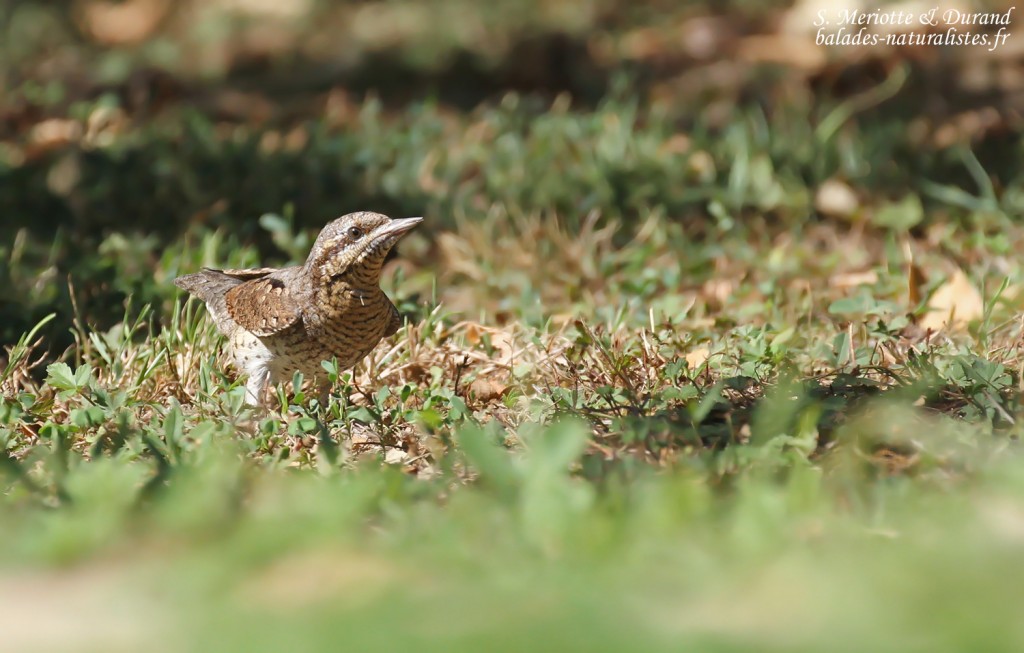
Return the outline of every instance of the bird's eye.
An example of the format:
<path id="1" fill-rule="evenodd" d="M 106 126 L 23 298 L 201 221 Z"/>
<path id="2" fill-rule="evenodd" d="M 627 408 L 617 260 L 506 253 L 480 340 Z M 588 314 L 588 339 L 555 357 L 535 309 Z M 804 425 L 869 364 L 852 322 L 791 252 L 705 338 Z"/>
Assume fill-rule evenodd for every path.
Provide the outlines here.
<path id="1" fill-rule="evenodd" d="M 352 240 L 356 240 L 360 239 L 364 235 L 361 229 L 357 227 L 351 227 L 348 231 L 348 235 Z"/>

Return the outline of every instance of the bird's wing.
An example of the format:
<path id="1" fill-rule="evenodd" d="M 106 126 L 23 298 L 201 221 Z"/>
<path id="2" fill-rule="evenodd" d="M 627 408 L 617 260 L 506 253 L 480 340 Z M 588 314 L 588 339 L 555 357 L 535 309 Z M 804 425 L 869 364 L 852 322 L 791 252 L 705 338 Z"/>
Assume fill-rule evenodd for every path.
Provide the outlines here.
<path id="1" fill-rule="evenodd" d="M 266 275 L 277 270 L 271 269 L 264 270 L 224 271 L 224 273 L 237 278 L 239 274 L 263 273 L 254 276 L 227 291 L 225 298 L 228 315 L 241 327 L 260 337 L 272 336 L 294 326 L 301 318 L 301 311 L 285 282 L 277 277 Z"/>
<path id="2" fill-rule="evenodd" d="M 237 269 L 232 269 L 216 270 L 216 272 L 244 281 L 264 277 L 280 270 L 280 268 L 269 268 Z"/>
<path id="3" fill-rule="evenodd" d="M 388 303 L 390 307 L 390 313 L 388 322 L 383 337 L 389 337 L 395 334 L 402 325 L 403 321 L 402 317 L 395 305 L 389 300 Z"/>

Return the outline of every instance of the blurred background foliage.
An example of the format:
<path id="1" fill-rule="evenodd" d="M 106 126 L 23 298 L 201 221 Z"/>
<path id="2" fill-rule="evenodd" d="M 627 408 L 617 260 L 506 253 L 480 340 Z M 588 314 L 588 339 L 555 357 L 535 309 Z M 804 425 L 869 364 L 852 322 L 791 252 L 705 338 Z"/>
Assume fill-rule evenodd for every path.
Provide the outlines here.
<path id="1" fill-rule="evenodd" d="M 1024 95 L 1020 48 L 820 48 L 814 45 L 813 15 L 835 2 L 700 2 L 600 0 L 469 0 L 328 2 L 324 0 L 6 0 L 0 4 L 0 257 L 0 343 L 10 343 L 54 309 L 59 316 L 46 328 L 56 354 L 67 344 L 73 318 L 107 329 L 123 317 L 126 298 L 164 308 L 185 252 L 212 229 L 226 233 L 225 247 L 253 242 L 267 264 L 288 259 L 258 219 L 266 213 L 283 214 L 294 228 L 312 229 L 352 209 L 375 209 L 394 215 L 428 215 L 427 230 L 452 229 L 457 220 L 482 220 L 496 207 L 509 217 L 542 215 L 577 230 L 589 215 L 622 221 L 621 240 L 652 211 L 682 224 L 688 237 L 699 240 L 735 230 L 800 229 L 823 220 L 898 232 L 946 219 L 994 232 L 1024 208 L 1020 126 Z M 428 242 L 421 256 L 437 256 Z"/>

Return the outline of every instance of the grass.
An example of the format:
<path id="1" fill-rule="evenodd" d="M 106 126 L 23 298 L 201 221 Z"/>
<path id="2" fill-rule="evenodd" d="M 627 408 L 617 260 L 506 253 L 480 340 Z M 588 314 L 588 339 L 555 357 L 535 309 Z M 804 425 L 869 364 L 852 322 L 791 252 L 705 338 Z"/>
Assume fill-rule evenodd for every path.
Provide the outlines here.
<path id="1" fill-rule="evenodd" d="M 244 36 L 253 25 L 170 17 L 141 45 L 113 45 L 38 2 L 21 2 L 0 11 L 48 29 L 8 40 L 0 130 L 0 253 L 0 551 L 0 612 L 6 648 L 22 651 L 520 650 L 885 651 L 1020 650 L 1016 566 L 1024 537 L 1024 482 L 1017 450 L 1022 425 L 1022 172 L 1019 128 L 982 94 L 936 110 L 929 79 L 961 77 L 924 59 L 850 59 L 807 70 L 736 62 L 771 33 L 761 24 L 784 10 L 733 3 L 721 15 L 697 4 L 642 12 L 628 3 L 541 3 L 525 14 L 506 2 L 464 24 L 447 18 L 469 9 L 454 0 L 429 17 L 403 3 L 368 3 L 350 11 L 316 3 L 261 54 Z M 352 371 L 324 365 L 335 386 L 325 406 L 301 377 L 280 386 L 274 409 L 253 412 L 202 305 L 178 295 L 169 280 L 205 265 L 243 267 L 302 260 L 319 226 L 343 211 L 368 208 L 427 218 L 385 267 L 384 284 L 407 323 Z M 713 23 L 721 51 L 699 61 L 680 36 Z M 321 37 L 349 33 L 335 51 Z M 402 15 L 398 33 L 375 32 Z"/>
<path id="2" fill-rule="evenodd" d="M 866 242 L 853 266 L 875 272 L 874 283 L 847 289 L 849 257 L 812 260 L 814 248 L 783 237 L 762 259 L 738 256 L 702 284 L 676 285 L 684 259 L 673 223 L 653 217 L 628 244 L 615 248 L 615 226 L 585 228 L 572 240 L 554 220 L 464 225 L 442 237 L 444 256 L 425 274 L 413 260 L 396 261 L 386 274 L 389 289 L 415 318 L 352 373 L 342 372 L 326 408 L 294 388 L 281 388 L 282 407 L 262 416 L 242 407 L 243 389 L 226 369 L 215 332 L 196 303 L 177 304 L 165 324 L 143 309 L 106 332 L 77 327 L 75 354 L 34 381 L 32 333 L 12 350 L 13 368 L 5 373 L 0 435 L 8 453 L 0 544 L 8 555 L 0 596 L 19 642 L 49 650 L 214 648 L 220 650 L 321 649 L 343 641 L 364 650 L 556 647 L 577 650 L 675 650 L 685 645 L 711 650 L 1013 649 L 1019 642 L 1011 568 L 1020 544 L 1024 490 L 1015 451 L 1019 417 L 1019 308 L 1005 297 L 967 332 L 910 340 L 898 327 L 912 310 L 899 280 L 867 252 L 884 253 L 884 243 Z M 471 320 L 446 308 L 460 300 L 485 317 L 510 312 L 503 322 Z M 799 265 L 821 266 L 814 276 L 794 277 Z M 573 256 L 556 257 L 543 249 L 574 246 Z M 663 278 L 642 280 L 635 273 L 652 268 Z"/>

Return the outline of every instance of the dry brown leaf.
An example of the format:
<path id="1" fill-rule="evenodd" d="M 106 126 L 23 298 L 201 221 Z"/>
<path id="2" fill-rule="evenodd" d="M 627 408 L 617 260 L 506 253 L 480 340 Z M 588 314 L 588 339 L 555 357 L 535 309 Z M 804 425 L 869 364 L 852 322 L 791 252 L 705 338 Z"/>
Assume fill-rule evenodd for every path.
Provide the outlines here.
<path id="1" fill-rule="evenodd" d="M 669 137 L 659 148 L 659 154 L 666 155 L 676 155 L 683 154 L 689 151 L 692 144 L 690 137 L 685 134 L 677 133 Z"/>
<path id="2" fill-rule="evenodd" d="M 624 53 L 632 59 L 645 60 L 653 59 L 663 56 L 672 49 L 672 43 L 661 30 L 650 27 L 641 27 L 628 32 L 622 37 L 621 45 Z"/>
<path id="3" fill-rule="evenodd" d="M 476 346 L 481 343 L 485 335 L 489 336 L 490 345 L 493 350 L 494 354 L 491 358 L 496 362 L 507 365 L 512 359 L 514 351 L 514 344 L 512 335 L 504 330 L 486 326 L 473 322 L 466 321 L 455 325 L 453 330 L 461 328 L 465 336 L 467 343 Z"/>
<path id="4" fill-rule="evenodd" d="M 713 278 L 705 282 L 702 289 L 702 293 L 706 301 L 722 304 L 733 294 L 736 284 L 733 280 L 725 278 Z"/>
<path id="5" fill-rule="evenodd" d="M 83 139 L 86 145 L 90 147 L 105 147 L 111 145 L 116 139 L 121 134 L 128 128 L 128 118 L 124 110 L 119 107 L 100 106 L 93 110 L 88 117 L 86 123 L 86 129 Z"/>
<path id="6" fill-rule="evenodd" d="M 385 454 L 385 463 L 392 465 L 400 465 L 405 463 L 408 459 L 410 457 L 406 451 L 398 448 L 389 448 Z"/>
<path id="7" fill-rule="evenodd" d="M 983 300 L 980 293 L 962 270 L 958 269 L 939 288 L 932 296 L 929 302 L 929 311 L 920 319 L 920 326 L 925 329 L 934 331 L 947 330 L 963 331 L 971 321 L 982 318 L 984 307 Z"/>
<path id="8" fill-rule="evenodd" d="M 688 171 L 698 179 L 703 181 L 707 181 L 713 178 L 716 173 L 716 167 L 712 155 L 704 150 L 698 150 L 690 154 L 687 164 Z"/>
<path id="9" fill-rule="evenodd" d="M 461 325 L 464 327 L 464 332 L 467 343 L 475 346 L 480 343 L 483 334 L 486 328 L 479 324 L 470 322 L 465 322 Z"/>
<path id="10" fill-rule="evenodd" d="M 488 403 L 502 398 L 508 392 L 508 385 L 492 378 L 485 378 L 481 377 L 474 380 L 470 387 L 470 391 L 480 403 Z"/>
<path id="11" fill-rule="evenodd" d="M 168 0 L 130 0 L 122 2 L 104 1 L 78 3 L 79 18 L 83 27 L 96 40 L 106 45 L 122 45 L 138 43 L 150 37 L 170 10 L 171 4 Z"/>
<path id="12" fill-rule="evenodd" d="M 863 285 L 875 285 L 878 281 L 878 276 L 876 271 L 872 270 L 866 271 L 841 273 L 831 276 L 829 282 L 833 288 L 844 289 L 852 288 Z"/>
<path id="13" fill-rule="evenodd" d="M 993 107 L 983 107 L 976 110 L 969 110 L 961 113 L 942 124 L 934 130 L 933 141 L 938 148 L 948 148 L 957 144 L 968 143 L 973 139 L 977 139 L 984 135 L 1000 129 L 1006 121 L 1002 113 Z M 971 76 L 965 75 L 964 80 L 977 79 L 978 75 Z"/>
<path id="14" fill-rule="evenodd" d="M 857 195 L 847 183 L 834 178 L 825 181 L 818 189 L 815 196 L 815 208 L 821 213 L 827 216 L 840 217 L 847 217 L 853 214 L 859 207 L 859 201 Z"/>
<path id="15" fill-rule="evenodd" d="M 827 51 L 816 44 L 812 38 L 795 35 L 769 34 L 767 35 L 754 35 L 743 38 L 738 49 L 738 56 L 743 61 L 762 64 L 767 63 L 784 65 L 810 72 L 815 72 L 823 68 L 827 62 Z"/>
<path id="16" fill-rule="evenodd" d="M 82 135 L 81 125 L 78 121 L 53 118 L 44 120 L 34 125 L 29 132 L 28 140 L 34 146 L 47 150 L 55 149 L 79 140 Z"/>
<path id="17" fill-rule="evenodd" d="M 690 370 L 696 370 L 708 360 L 710 352 L 708 348 L 702 346 L 692 351 L 686 355 L 685 359 Z"/>

